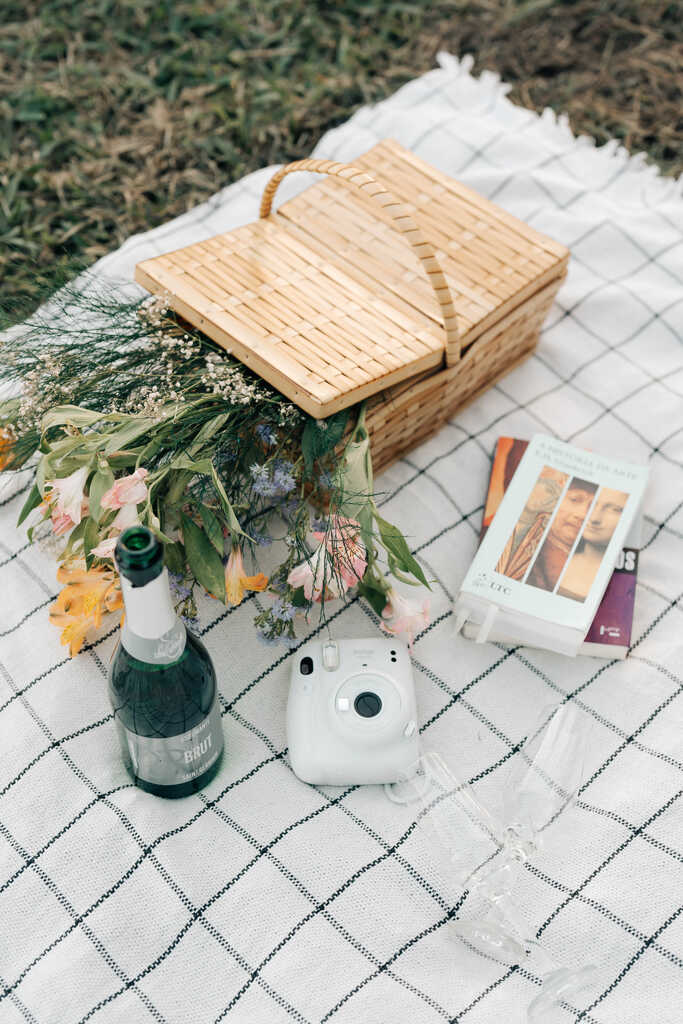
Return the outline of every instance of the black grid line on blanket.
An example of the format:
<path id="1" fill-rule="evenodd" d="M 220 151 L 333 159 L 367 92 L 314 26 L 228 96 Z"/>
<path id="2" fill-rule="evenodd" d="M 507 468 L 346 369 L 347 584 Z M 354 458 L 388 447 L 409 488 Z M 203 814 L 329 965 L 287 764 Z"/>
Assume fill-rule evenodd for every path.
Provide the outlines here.
<path id="1" fill-rule="evenodd" d="M 633 738 L 633 737 L 632 736 L 632 738 Z"/>
<path id="2" fill-rule="evenodd" d="M 619 849 L 623 849 L 627 842 L 628 842 L 638 834 L 640 833 L 641 829 L 634 829 L 630 838 L 625 841 Z M 132 982 L 128 981 L 124 986 L 124 988 L 120 990 L 123 991 L 128 988 L 131 984 L 135 984 Z M 628 738 L 627 738 L 626 742 L 632 742 L 635 737 L 633 736 Z M 469 685 L 465 688 L 468 689 L 472 686 L 474 681 L 473 681 L 468 684 Z M 87 917 L 87 911 L 85 915 L 81 915 L 81 921 L 77 922 L 80 924 L 82 920 L 86 915 Z M 641 728 L 641 729 L 645 727 L 648 723 L 649 722 L 645 722 Z M 102 898 L 99 898 L 101 899 L 97 901 L 98 905 L 100 903 Z M 342 797 L 338 799 L 342 799 L 346 794 L 342 794 Z M 444 921 L 448 919 L 447 915 L 444 919 Z M 490 723 L 486 723 L 490 726 L 488 727 L 491 728 L 491 727 Z M 617 755 L 613 754 L 612 758 Z M 196 917 L 193 917 L 192 920 L 196 919 Z M 98 725 L 102 723 L 94 723 Z M 574 895 L 578 895 L 576 894 L 572 894 L 572 898 Z M 653 716 L 650 716 L 650 721 L 652 717 Z M 51 746 L 55 745 L 53 743 Z M 274 755 L 277 756 L 281 756 L 279 755 Z M 592 781 L 592 779 L 588 781 Z M 374 862 L 373 865 L 371 866 L 374 866 Z M 583 684 L 586 685 L 588 684 Z M 462 695 L 457 695 L 460 696 Z M 508 743 L 510 742 L 509 740 Z M 145 853 L 147 852 L 146 850 Z M 566 901 L 565 904 L 566 906 Z"/>
<path id="3" fill-rule="evenodd" d="M 161 858 L 168 843 L 192 832 L 193 823 L 201 817 L 203 823 L 211 818 L 223 829 L 242 838 L 252 851 L 252 860 L 200 901 L 186 894 L 185 888 L 157 857 L 157 871 L 168 891 L 174 894 L 188 916 L 184 924 L 177 929 L 171 941 L 133 969 L 109 967 L 109 974 L 101 979 L 99 991 L 83 1014 L 72 1019 L 123 1019 L 122 998 L 131 990 L 138 994 L 137 1011 L 158 1020 L 187 1020 L 187 1006 L 182 1016 L 169 1016 L 151 994 L 147 983 L 162 972 L 198 921 L 204 927 L 219 955 L 237 964 L 243 973 L 243 980 L 224 990 L 222 999 L 217 999 L 213 1016 L 201 1019 L 271 1021 L 279 1011 L 297 1020 L 364 1020 L 364 996 L 385 979 L 417 1002 L 395 1004 L 412 1008 L 414 1020 L 446 1019 L 456 1021 L 479 1014 L 501 988 L 516 977 L 521 978 L 534 990 L 540 979 L 525 968 L 502 969 L 460 1006 L 453 1005 L 450 992 L 429 990 L 406 960 L 440 932 L 460 907 L 446 905 L 442 896 L 421 873 L 419 865 L 411 859 L 412 825 L 393 838 L 386 838 L 367 816 L 349 805 L 358 794 L 356 788 L 333 795 L 317 790 L 315 809 L 290 820 L 264 841 L 237 814 L 222 805 L 223 796 L 244 790 L 273 768 L 286 773 L 285 752 L 273 738 L 254 698 L 288 667 L 293 651 L 277 656 L 233 694 L 222 693 L 222 716 L 229 719 L 267 753 L 265 757 L 256 755 L 252 767 L 213 796 L 202 796 L 187 802 L 187 821 L 146 838 L 141 835 L 131 875 L 122 859 L 119 872 L 110 886 L 98 890 L 89 910 L 77 912 L 68 933 L 79 930 L 96 937 L 96 932 L 85 920 L 103 909 L 125 888 L 130 878 L 159 852 Z M 662 765 L 664 770 L 680 770 L 680 761 L 670 749 L 643 735 L 669 715 L 676 700 L 680 700 L 681 683 L 675 672 L 677 667 L 640 653 L 670 614 L 680 612 L 680 596 L 668 596 L 651 587 L 652 604 L 632 646 L 632 657 L 667 679 L 669 688 L 664 695 L 659 691 L 645 707 L 637 725 L 627 727 L 619 720 L 613 720 L 603 706 L 588 703 L 588 697 L 614 667 L 613 661 L 597 665 L 577 685 L 560 684 L 538 660 L 519 649 L 508 652 L 491 648 L 487 666 L 455 688 L 429 665 L 436 643 L 451 644 L 448 608 L 435 615 L 434 622 L 416 642 L 415 661 L 419 676 L 433 687 L 431 714 L 422 721 L 421 733 L 442 729 L 461 708 L 498 744 L 497 755 L 480 764 L 471 777 L 475 784 L 483 783 L 498 772 L 519 747 L 521 733 L 515 741 L 480 694 L 478 686 L 487 686 L 514 664 L 537 684 L 563 700 L 573 700 L 603 728 L 602 756 L 583 789 L 577 808 L 592 818 L 609 822 L 619 830 L 618 835 L 611 833 L 601 857 L 584 872 L 578 884 L 571 885 L 531 864 L 528 872 L 559 898 L 538 928 L 541 935 L 566 917 L 567 910 L 577 903 L 612 924 L 633 941 L 622 961 L 615 963 L 603 989 L 582 1009 L 567 1011 L 572 1019 L 598 1023 L 614 1019 L 600 1015 L 648 950 L 673 967 L 680 968 L 680 959 L 667 945 L 667 929 L 676 921 L 681 909 L 672 905 L 651 928 L 636 926 L 625 911 L 617 913 L 589 887 L 637 842 L 665 856 L 671 863 L 681 862 L 681 855 L 670 842 L 663 841 L 662 833 L 652 831 L 673 809 L 681 795 L 670 777 L 656 795 L 656 803 L 645 813 L 626 816 L 610 806 L 601 806 L 606 800 L 604 787 L 599 798 L 588 799 L 589 792 L 628 750 Z M 545 430 L 557 431 L 530 405 L 569 386 L 588 407 L 599 406 L 595 423 L 611 415 L 644 446 L 672 469 L 679 467 L 677 456 L 660 450 L 679 434 L 683 424 L 672 424 L 672 432 L 653 442 L 617 410 L 619 406 L 658 384 L 671 395 L 678 396 L 669 370 L 657 373 L 621 352 L 653 324 L 664 322 L 670 331 L 676 331 L 663 316 L 665 310 L 650 309 L 648 321 L 635 327 L 630 336 L 615 342 L 601 336 L 592 339 L 603 346 L 597 353 L 592 351 L 568 373 L 561 373 L 543 348 L 530 360 L 556 376 L 554 386 L 538 390 L 531 399 L 517 398 L 505 379 L 491 392 L 502 399 L 498 409 L 483 414 L 480 426 L 458 416 L 437 443 L 439 453 L 429 456 L 423 466 L 419 452 L 404 461 L 391 476 L 397 480 L 381 497 L 382 505 L 395 508 L 398 521 L 403 493 L 414 494 L 424 481 L 445 499 L 457 516 L 412 545 L 448 603 L 453 589 L 449 579 L 433 569 L 444 564 L 439 545 L 460 535 L 462 527 L 468 532 L 467 548 L 472 548 L 477 530 L 481 496 L 486 482 L 486 471 L 480 471 L 478 499 L 463 503 L 457 494 L 449 493 L 448 477 L 441 472 L 449 466 L 464 467 L 470 452 L 476 448 L 480 456 L 489 455 L 497 426 L 506 431 L 516 415 L 524 415 Z M 293 910 L 278 941 L 276 935 L 260 957 L 246 957 L 238 944 L 208 918 L 220 901 L 266 862 L 310 905 L 297 916 Z M 369 877 L 391 864 L 398 864 L 406 891 L 422 891 L 432 904 L 431 918 L 412 930 L 406 927 L 404 937 L 386 954 L 376 951 L 365 937 L 359 922 L 347 924 L 336 908 Z M 330 998 L 325 1011 L 316 1013 L 306 1006 L 306 987 L 288 991 L 275 984 L 269 971 L 298 941 L 309 924 L 320 917 L 328 923 L 342 943 L 360 957 L 353 960 L 357 973 L 343 990 Z M 303 837 L 316 822 L 348 820 L 380 849 L 330 886 L 326 896 L 320 897 L 279 852 L 299 832 Z M 0 792 L 0 817 L 2 821 L 4 795 L 23 791 L 35 770 L 56 753 L 73 764 L 73 773 L 88 777 L 68 749 L 77 741 L 104 732 L 110 725 L 108 714 L 100 714 L 88 721 L 84 717 L 76 728 L 64 731 L 60 740 L 43 719 L 36 706 L 44 699 L 45 685 L 56 685 L 49 678 L 69 667 L 67 658 L 22 679 L 0 706 L 0 727 L 3 715 L 14 715 L 16 708 L 29 706 L 49 744 L 28 758 L 11 778 L 1 780 L 4 788 Z M 0 899 L 11 897 L 14 887 L 31 871 L 38 872 L 47 896 L 60 902 L 68 900 L 57 883 L 39 862 L 50 854 L 83 823 L 86 818 L 104 804 L 113 815 L 121 833 L 136 829 L 133 819 L 112 801 L 131 791 L 127 784 L 102 788 L 92 781 L 88 798 L 80 803 L 68 820 L 58 819 L 59 827 L 33 850 L 12 837 L 12 830 L 3 824 L 2 834 L 16 845 L 22 863 L 0 883 Z M 583 371 L 599 362 L 608 353 L 618 353 L 647 379 L 613 401 L 604 402 L 575 383 Z M 45 1023 L 32 1007 L 35 994 L 26 984 L 35 968 L 41 970 L 49 951 L 66 936 L 50 936 L 33 962 L 0 967 L 5 983 L 5 995 L 20 1018 Z M 652 532 L 645 545 L 655 552 L 681 538 L 674 522 L 683 504 L 673 492 L 672 501 L 651 520 Z M 564 322 L 575 323 L 590 337 L 591 329 L 575 314 L 583 302 L 620 283 L 605 276 L 596 288 L 552 314 L 546 336 L 563 329 Z M 7 643 L 21 643 L 28 629 L 44 628 L 44 616 L 34 618 L 48 603 L 19 608 L 19 621 L 9 624 L 0 638 Z M 13 550 L 3 545 L 8 557 L 0 565 L 0 573 L 25 573 L 30 581 L 37 572 L 20 557 L 26 550 L 19 545 Z M 506 132 L 499 132 L 472 150 L 463 167 L 470 173 L 490 158 L 486 155 L 505 138 Z M 218 629 L 227 636 L 234 618 L 230 611 L 223 611 L 201 631 L 210 638 Z M 112 631 L 89 646 L 90 655 L 100 675 L 106 670 L 99 653 L 109 649 Z M 670 243 L 654 255 L 647 253 L 643 265 L 623 276 L 626 294 L 632 295 L 626 282 L 648 264 L 658 265 L 657 261 L 679 243 Z M 357 625 L 354 603 L 337 612 L 337 624 L 350 621 Z M 267 1004 L 246 1004 L 255 985 L 265 994 Z M 558 209 L 569 207 L 590 191 L 582 187 L 566 203 L 553 202 Z M 496 183 L 493 191 L 502 195 L 516 176 L 512 173 Z M 590 422 L 566 433 L 566 438 L 577 437 L 594 425 Z M 638 238 L 618 224 L 627 241 L 639 248 Z M 538 161 L 537 169 L 562 158 L 557 153 Z M 203 214 L 205 226 L 221 204 L 217 202 Z M 625 172 L 622 166 L 603 187 L 608 189 Z M 439 124 L 423 132 L 422 145 L 426 145 Z M 99 939 L 103 963 L 114 959 Z M 249 188 L 240 189 L 222 194 L 227 202 Z M 0 505 L 10 513 L 17 499 L 9 498 Z M 122 983 L 112 991 L 111 981 L 117 972 Z M 427 101 L 425 93 L 418 94 L 415 106 Z M 493 97 L 484 110 L 492 112 L 497 101 Z M 442 85 L 432 91 L 435 97 L 445 90 Z M 250 615 L 247 601 L 239 613 L 244 614 Z M 381 104 L 374 118 L 381 122 Z M 329 824 L 330 838 L 338 826 Z M 165 238 L 173 237 L 171 228 L 165 230 Z M 9 527 L 10 515 L 5 515 L 2 521 Z M 597 224 L 584 235 L 597 231 L 601 224 Z M 406 145 L 414 145 L 414 139 L 405 137 Z M 530 118 L 527 125 L 533 133 L 534 121 Z M 139 249 L 144 247 L 144 239 L 135 242 Z M 366 611 L 366 616 L 376 624 L 376 618 Z M 7 586 L 17 585 L 13 575 Z M 43 582 L 43 593 L 52 592 Z M 237 708 L 237 704 L 248 705 L 248 709 Z M 452 431 L 459 435 L 453 444 Z M 401 1019 L 393 1011 L 391 1019 Z M 579 244 L 578 237 L 568 244 Z M 576 257 L 576 266 L 584 261 Z"/>

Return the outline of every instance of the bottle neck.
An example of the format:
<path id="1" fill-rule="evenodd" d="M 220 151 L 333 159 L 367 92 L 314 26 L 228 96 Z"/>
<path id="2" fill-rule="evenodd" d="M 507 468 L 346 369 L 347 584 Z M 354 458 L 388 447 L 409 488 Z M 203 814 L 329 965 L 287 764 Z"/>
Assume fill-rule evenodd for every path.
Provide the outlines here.
<path id="1" fill-rule="evenodd" d="M 171 597 L 167 570 L 165 566 L 160 574 L 142 586 L 136 587 L 121 573 L 121 586 L 125 607 L 125 619 L 121 637 L 123 646 L 136 659 L 153 664 L 167 664 L 177 660 L 185 649 L 186 635 L 185 627 L 177 615 Z"/>

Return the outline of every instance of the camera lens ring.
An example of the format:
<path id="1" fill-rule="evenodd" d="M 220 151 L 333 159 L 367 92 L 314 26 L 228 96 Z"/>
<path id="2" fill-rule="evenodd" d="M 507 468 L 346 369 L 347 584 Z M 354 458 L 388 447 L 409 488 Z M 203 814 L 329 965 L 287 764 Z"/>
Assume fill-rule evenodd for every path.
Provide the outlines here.
<path id="1" fill-rule="evenodd" d="M 363 691 L 357 695 L 354 701 L 354 709 L 359 716 L 365 719 L 375 718 L 380 712 L 382 708 L 382 701 L 378 694 L 371 691 Z"/>

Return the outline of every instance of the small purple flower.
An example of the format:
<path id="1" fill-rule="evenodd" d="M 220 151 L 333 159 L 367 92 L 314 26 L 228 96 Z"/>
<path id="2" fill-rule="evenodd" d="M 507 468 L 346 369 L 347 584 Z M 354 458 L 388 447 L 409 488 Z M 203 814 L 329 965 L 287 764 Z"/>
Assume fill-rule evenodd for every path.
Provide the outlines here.
<path id="1" fill-rule="evenodd" d="M 266 447 L 271 447 L 276 444 L 277 436 L 272 427 L 268 424 L 258 424 L 256 427 L 256 433 L 259 438 Z"/>
<path id="2" fill-rule="evenodd" d="M 271 469 L 267 464 L 261 465 L 255 463 L 249 468 L 253 479 L 252 488 L 257 495 L 263 497 L 284 497 L 296 486 L 296 482 L 291 472 L 293 468 L 292 464 L 285 460 L 276 460 L 272 465 L 272 476 Z"/>
<path id="3" fill-rule="evenodd" d="M 274 603 L 271 609 L 271 613 L 274 619 L 279 621 L 288 622 L 292 620 L 296 613 L 296 608 L 290 603 L 278 598 Z"/>
<path id="4" fill-rule="evenodd" d="M 286 460 L 278 459 L 274 463 L 273 482 L 276 494 L 283 496 L 287 494 L 296 486 L 296 482 L 292 474 L 293 467 L 292 463 Z"/>
<path id="5" fill-rule="evenodd" d="M 257 545 L 262 547 L 269 546 L 273 543 L 273 538 L 269 535 L 265 533 L 254 532 L 252 535 L 254 540 Z"/>
<path id="6" fill-rule="evenodd" d="M 189 598 L 192 592 L 191 588 L 185 585 L 183 576 L 175 573 L 168 573 L 172 598 L 176 604 Z"/>
<path id="7" fill-rule="evenodd" d="M 252 487 L 254 491 L 258 496 L 265 497 L 270 496 L 272 485 L 267 466 L 263 465 L 259 465 L 255 463 L 250 467 L 250 471 L 253 478 Z"/>

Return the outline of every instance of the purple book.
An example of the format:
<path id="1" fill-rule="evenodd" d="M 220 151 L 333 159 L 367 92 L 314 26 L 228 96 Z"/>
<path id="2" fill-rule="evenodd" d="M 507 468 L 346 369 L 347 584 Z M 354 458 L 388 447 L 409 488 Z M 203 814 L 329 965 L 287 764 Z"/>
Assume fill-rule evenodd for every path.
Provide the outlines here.
<path id="1" fill-rule="evenodd" d="M 638 549 L 624 548 L 582 646 L 582 653 L 590 654 L 601 657 L 625 658 L 630 644 L 634 606 L 638 563 Z"/>
<path id="2" fill-rule="evenodd" d="M 636 585 L 638 561 L 638 550 L 631 547 L 624 547 L 579 653 L 606 658 L 625 658 L 630 644 Z M 506 437 L 499 437 L 495 451 L 480 536 L 481 542 L 520 461 L 528 445 L 528 441 Z"/>

